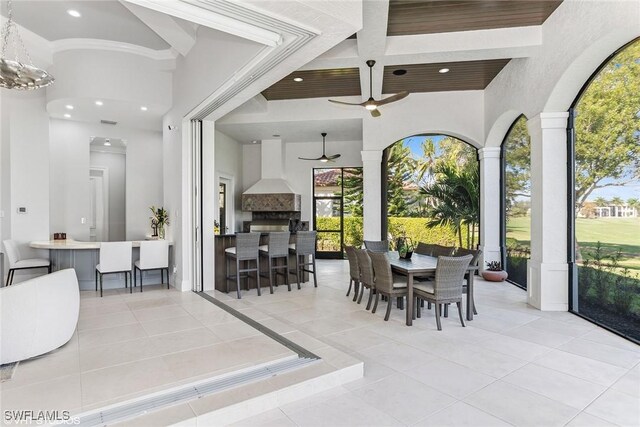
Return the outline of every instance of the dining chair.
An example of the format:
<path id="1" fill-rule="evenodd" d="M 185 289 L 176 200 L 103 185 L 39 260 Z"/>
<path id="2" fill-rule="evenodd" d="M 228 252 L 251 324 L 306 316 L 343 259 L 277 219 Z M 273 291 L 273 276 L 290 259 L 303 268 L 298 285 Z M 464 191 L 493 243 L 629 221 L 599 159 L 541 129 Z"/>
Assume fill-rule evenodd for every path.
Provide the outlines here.
<path id="1" fill-rule="evenodd" d="M 16 270 L 36 269 L 47 268 L 47 273 L 51 273 L 51 263 L 49 259 L 34 258 L 26 259 L 22 259 L 17 243 L 13 240 L 4 240 L 3 244 L 9 265 L 7 280 L 7 286 L 13 285 L 12 284 Z"/>
<path id="2" fill-rule="evenodd" d="M 140 241 L 140 259 L 134 262 L 134 270 L 133 274 L 134 282 L 134 286 L 137 286 L 136 270 L 138 271 L 140 276 L 140 292 L 143 292 L 143 272 L 155 270 L 160 270 L 161 276 L 161 284 L 164 284 L 164 273 L 166 270 L 167 278 L 167 289 L 170 289 L 169 276 L 169 248 L 168 241 L 164 240 L 156 240 L 152 241 Z"/>
<path id="3" fill-rule="evenodd" d="M 226 280 L 226 292 L 229 292 L 228 282 L 235 280 L 236 284 L 237 298 L 241 300 L 240 280 L 244 272 L 248 282 L 250 272 L 256 272 L 257 292 L 261 296 L 259 265 L 259 247 L 260 233 L 238 233 L 236 236 L 236 246 L 225 249 L 226 271 L 227 271 Z M 230 270 L 230 262 L 235 259 L 236 269 L 236 274 L 232 275 L 228 274 Z M 250 262 L 255 262 L 255 268 L 251 267 Z M 245 268 L 241 268 L 243 261 Z"/>
<path id="4" fill-rule="evenodd" d="M 360 304 L 366 288 L 369 289 L 369 296 L 366 308 L 366 310 L 370 310 L 375 289 L 374 276 L 372 264 L 367 249 L 356 249 L 356 255 L 360 271 L 360 291 L 357 303 Z"/>
<path id="5" fill-rule="evenodd" d="M 456 303 L 461 323 L 463 327 L 465 326 L 462 313 L 462 289 L 463 279 L 466 272 L 473 257 L 472 254 L 460 257 L 439 257 L 437 263 L 435 277 L 434 281 L 421 283 L 414 285 L 413 289 L 415 299 L 419 298 L 434 303 L 437 329 L 442 331 L 440 318 L 441 310 L 441 305 L 449 303 Z M 415 303 L 417 318 L 421 317 L 421 309 L 419 304 Z"/>
<path id="6" fill-rule="evenodd" d="M 372 241 L 364 240 L 364 245 L 367 250 L 375 252 L 388 252 L 389 250 L 389 245 L 388 240 L 376 241 Z"/>
<path id="7" fill-rule="evenodd" d="M 298 231 L 296 234 L 296 243 L 292 246 L 289 247 L 290 253 L 295 254 L 295 271 L 298 289 L 300 289 L 300 284 L 301 276 L 306 272 L 313 275 L 314 287 L 317 287 L 316 264 L 316 247 L 317 231 Z M 313 267 L 312 271 L 307 267 Z"/>
<path id="8" fill-rule="evenodd" d="M 96 267 L 95 273 L 96 289 L 98 291 L 98 275 L 99 279 L 100 296 L 103 297 L 103 275 L 108 274 L 113 274 L 124 273 L 125 281 L 125 288 L 129 287 L 131 294 L 132 290 L 131 282 L 132 258 L 132 241 L 124 242 L 104 242 L 100 243 L 99 259 L 99 263 Z"/>
<path id="9" fill-rule="evenodd" d="M 357 300 L 360 282 L 360 271 L 357 258 L 356 251 L 357 249 L 353 246 L 349 246 L 345 245 L 345 250 L 349 264 L 350 279 L 349 283 L 349 287 L 346 296 L 349 296 L 353 284 L 354 294 L 353 301 Z"/>
<path id="10" fill-rule="evenodd" d="M 267 258 L 268 264 L 268 270 L 270 293 L 273 295 L 274 273 L 277 281 L 278 273 L 284 276 L 288 291 L 292 291 L 289 280 L 289 248 L 290 232 L 271 232 L 268 236 L 268 245 L 261 245 L 259 248 L 260 255 Z M 284 258 L 284 265 L 278 265 L 277 260 Z M 280 272 L 280 270 L 284 269 L 284 273 Z"/>
<path id="11" fill-rule="evenodd" d="M 371 260 L 374 276 L 374 283 L 376 296 L 372 311 L 372 314 L 376 312 L 377 307 L 380 295 L 387 296 L 387 308 L 384 320 L 388 321 L 391 310 L 393 298 L 403 298 L 407 296 L 407 281 L 406 277 L 394 275 L 387 254 L 368 251 L 368 254 Z"/>
<path id="12" fill-rule="evenodd" d="M 480 249 L 475 250 L 462 248 L 457 248 L 455 255 L 457 256 L 472 255 L 473 257 L 469 265 L 472 266 L 478 266 L 479 259 L 482 253 Z M 463 293 L 467 293 L 469 280 L 474 280 L 470 275 L 474 275 L 476 271 L 467 271 L 464 278 L 465 282 L 463 286 Z M 474 315 L 478 315 L 476 308 L 474 297 L 474 295 L 471 295 L 472 303 L 472 307 Z"/>
<path id="13" fill-rule="evenodd" d="M 422 255 L 432 256 L 433 250 L 436 245 L 419 242 L 416 247 L 414 251 L 414 253 Z"/>
<path id="14" fill-rule="evenodd" d="M 455 247 L 444 246 L 442 245 L 434 244 L 432 248 L 431 256 L 436 257 L 452 257 L 455 250 Z"/>

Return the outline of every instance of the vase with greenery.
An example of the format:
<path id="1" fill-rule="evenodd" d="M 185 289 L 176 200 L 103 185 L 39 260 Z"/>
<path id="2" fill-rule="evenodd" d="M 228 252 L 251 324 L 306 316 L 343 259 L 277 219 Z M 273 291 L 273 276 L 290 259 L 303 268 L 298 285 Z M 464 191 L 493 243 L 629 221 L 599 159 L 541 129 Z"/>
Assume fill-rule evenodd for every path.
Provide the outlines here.
<path id="1" fill-rule="evenodd" d="M 508 276 L 507 272 L 503 270 L 500 261 L 490 261 L 486 263 L 487 269 L 482 271 L 482 275 L 485 280 L 491 281 L 498 282 L 506 280 Z"/>
<path id="2" fill-rule="evenodd" d="M 399 237 L 396 241 L 396 247 L 400 258 L 406 259 L 410 259 L 413 253 L 414 246 L 410 238 L 405 236 Z"/>
<path id="3" fill-rule="evenodd" d="M 152 225 L 155 221 L 159 238 L 160 239 L 164 240 L 165 236 L 165 226 L 169 225 L 169 216 L 167 210 L 162 207 L 151 206 L 150 209 L 153 215 L 149 218 L 152 220 Z"/>

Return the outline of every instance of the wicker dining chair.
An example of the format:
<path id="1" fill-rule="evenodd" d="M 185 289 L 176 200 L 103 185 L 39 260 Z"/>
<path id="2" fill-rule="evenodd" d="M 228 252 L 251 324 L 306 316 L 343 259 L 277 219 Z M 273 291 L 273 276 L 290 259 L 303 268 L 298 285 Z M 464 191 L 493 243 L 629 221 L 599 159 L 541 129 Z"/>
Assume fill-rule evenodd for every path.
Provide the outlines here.
<path id="1" fill-rule="evenodd" d="M 348 246 L 346 244 L 344 248 L 346 253 L 349 264 L 350 276 L 349 287 L 346 296 L 349 296 L 353 285 L 354 290 L 354 294 L 353 301 L 357 300 L 360 282 L 360 271 L 357 258 L 356 251 L 357 249 L 353 246 Z"/>
<path id="2" fill-rule="evenodd" d="M 476 250 L 461 248 L 457 248 L 455 255 L 457 256 L 472 255 L 473 257 L 469 265 L 472 266 L 478 266 L 479 259 L 482 252 L 480 249 Z M 463 293 L 468 293 L 468 285 L 467 285 L 469 278 L 469 274 L 475 274 L 475 271 L 467 271 L 464 278 L 465 282 L 463 286 Z M 474 315 L 478 315 L 476 308 L 474 297 L 472 294 L 472 307 Z"/>
<path id="3" fill-rule="evenodd" d="M 472 254 L 460 257 L 439 257 L 436 269 L 435 278 L 433 282 L 427 282 L 414 285 L 414 298 L 419 298 L 435 304 L 435 310 L 436 322 L 438 330 L 442 330 L 440 321 L 441 307 L 443 304 L 456 303 L 461 323 L 463 327 L 465 326 L 462 312 L 462 293 L 463 279 L 466 272 L 473 257 Z M 417 317 L 421 317 L 420 310 L 420 305 L 415 303 Z"/>
<path id="4" fill-rule="evenodd" d="M 423 243 L 424 242 L 419 242 L 414 251 L 414 253 L 422 255 L 432 256 L 433 251 L 435 246 L 437 246 L 438 245 Z"/>
<path id="5" fill-rule="evenodd" d="M 360 270 L 360 291 L 357 303 L 360 304 L 366 288 L 369 289 L 369 297 L 366 310 L 370 310 L 373 296 L 375 290 L 374 275 L 371 260 L 366 249 L 355 249 L 358 263 Z"/>
<path id="6" fill-rule="evenodd" d="M 376 312 L 377 307 L 380 295 L 387 296 L 387 308 L 384 320 L 388 321 L 391 310 L 393 298 L 402 298 L 407 296 L 407 281 L 406 277 L 398 276 L 393 275 L 391 266 L 387 254 L 383 253 L 378 253 L 369 251 L 368 254 L 371 260 L 374 276 L 374 281 L 376 294 L 375 301 L 373 306 L 372 313 Z"/>
<path id="7" fill-rule="evenodd" d="M 451 247 L 440 245 L 434 244 L 432 250 L 431 256 L 436 257 L 452 257 L 455 250 L 455 247 Z"/>
<path id="8" fill-rule="evenodd" d="M 367 250 L 374 252 L 388 252 L 389 250 L 389 244 L 387 240 L 377 241 L 372 241 L 364 240 L 364 245 Z"/>

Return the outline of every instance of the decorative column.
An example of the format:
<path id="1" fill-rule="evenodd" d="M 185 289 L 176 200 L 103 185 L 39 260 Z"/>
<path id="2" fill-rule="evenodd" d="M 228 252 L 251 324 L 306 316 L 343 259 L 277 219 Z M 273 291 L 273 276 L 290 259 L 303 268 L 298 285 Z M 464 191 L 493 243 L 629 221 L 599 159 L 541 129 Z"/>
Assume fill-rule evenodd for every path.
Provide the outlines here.
<path id="1" fill-rule="evenodd" d="M 364 240 L 381 240 L 381 172 L 382 150 L 366 150 L 361 152 L 363 164 L 363 212 Z"/>
<path id="2" fill-rule="evenodd" d="M 480 171 L 480 247 L 482 254 L 479 265 L 482 270 L 485 266 L 485 262 L 501 260 L 501 199 L 500 201 L 501 194 L 500 187 L 502 184 L 500 180 L 501 172 L 500 170 L 501 166 L 500 158 L 501 152 L 501 147 L 486 147 L 478 150 L 479 154 Z"/>
<path id="3" fill-rule="evenodd" d="M 528 303 L 541 310 L 556 311 L 568 311 L 567 217 L 567 153 L 566 149 L 568 112 L 549 112 L 529 119 L 527 123 L 531 141 L 531 258 L 528 264 Z"/>

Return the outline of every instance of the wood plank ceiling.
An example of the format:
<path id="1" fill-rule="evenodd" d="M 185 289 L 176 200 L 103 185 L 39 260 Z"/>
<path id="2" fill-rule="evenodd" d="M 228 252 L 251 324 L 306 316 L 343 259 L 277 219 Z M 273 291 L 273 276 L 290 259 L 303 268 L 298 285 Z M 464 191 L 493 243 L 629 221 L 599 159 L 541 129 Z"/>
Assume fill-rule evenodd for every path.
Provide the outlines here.
<path id="1" fill-rule="evenodd" d="M 427 1 L 405 0 L 390 0 L 387 32 L 387 36 L 411 35 L 514 27 L 540 25 L 552 14 L 562 1 L 558 0 L 466 0 L 433 0 Z"/>
<path id="2" fill-rule="evenodd" d="M 386 94 L 395 93 L 405 90 L 411 92 L 423 92 L 469 90 L 483 90 L 511 59 L 497 59 L 495 60 L 487 60 L 456 62 L 386 66 L 384 71 L 382 92 Z M 406 74 L 400 75 L 393 75 L 394 70 L 406 70 Z M 446 74 L 438 71 L 445 68 L 450 69 Z"/>
<path id="3" fill-rule="evenodd" d="M 332 69 L 318 70 L 296 71 L 262 92 L 263 96 L 269 101 L 274 100 L 326 97 L 351 96 L 361 95 L 359 68 L 344 68 L 342 69 Z M 301 78 L 304 80 L 300 82 L 294 81 L 293 78 Z"/>

